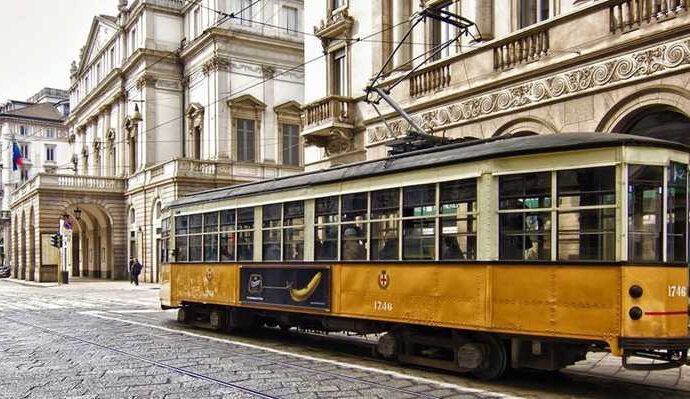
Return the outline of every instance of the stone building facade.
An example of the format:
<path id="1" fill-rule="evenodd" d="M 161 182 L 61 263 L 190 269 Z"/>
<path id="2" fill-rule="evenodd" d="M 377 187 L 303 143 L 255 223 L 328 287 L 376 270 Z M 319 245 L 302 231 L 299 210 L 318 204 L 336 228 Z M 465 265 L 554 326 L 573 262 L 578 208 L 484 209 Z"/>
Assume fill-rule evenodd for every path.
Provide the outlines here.
<path id="1" fill-rule="evenodd" d="M 305 26 L 313 28 L 316 37 L 305 37 L 305 59 L 317 57 L 325 50 L 325 55 L 305 67 L 309 82 L 323 82 L 306 87 L 304 138 L 309 145 L 304 152 L 306 169 L 317 169 L 336 164 L 383 157 L 387 154 L 386 143 L 407 133 L 409 126 L 389 107 L 381 103 L 381 117 L 364 100 L 364 88 L 379 71 L 420 11 L 428 7 L 450 11 L 475 22 L 468 36 L 463 36 L 427 60 L 435 47 L 456 36 L 456 28 L 429 18 L 420 22 L 383 71 L 380 87 L 392 88 L 391 95 L 426 132 L 439 136 L 473 139 L 513 134 L 553 134 L 561 132 L 588 131 L 631 133 L 690 142 L 690 3 L 686 0 L 527 0 L 399 1 L 377 0 L 362 2 L 351 0 L 330 1 L 306 0 Z"/>
<path id="2" fill-rule="evenodd" d="M 161 243 L 161 209 L 175 198 L 195 191 L 292 174 L 302 171 L 300 131 L 300 107 L 303 100 L 303 37 L 297 33 L 303 17 L 301 0 L 266 0 L 259 3 L 238 0 L 220 1 L 151 0 L 119 1 L 117 16 L 96 15 L 79 60 L 72 65 L 70 95 L 73 110 L 68 120 L 71 174 L 38 175 L 16 190 L 12 206 L 12 217 L 19 231 L 33 228 L 35 238 L 55 229 L 63 219 L 71 225 L 62 262 L 69 275 L 119 279 L 126 276 L 129 256 L 137 257 L 143 265 L 143 279 L 157 282 L 159 261 L 165 250 Z M 24 257 L 34 259 L 41 280 L 55 279 L 57 267 L 41 261 L 41 254 L 52 249 L 40 247 L 38 239 L 24 239 L 15 233 L 15 240 L 20 243 L 15 263 L 25 268 Z M 24 216 L 32 207 L 35 211 L 33 224 Z"/>
<path id="3" fill-rule="evenodd" d="M 11 265 L 16 268 L 17 263 L 11 261 L 13 251 L 10 212 L 10 205 L 13 199 L 12 193 L 16 188 L 40 173 L 53 174 L 64 172 L 69 168 L 69 155 L 68 132 L 64 124 L 69 112 L 69 98 L 68 91 L 50 88 L 44 88 L 25 101 L 10 100 L 0 106 L 0 146 L 2 156 L 0 182 L 0 196 L 1 200 L 0 219 L 1 239 L 0 262 L 5 265 Z M 22 165 L 13 170 L 13 147 L 15 143 L 21 151 Z M 25 274 L 33 275 L 35 268 L 29 267 L 24 269 Z M 30 216 L 24 215 L 29 221 L 34 213 L 30 208 Z"/>

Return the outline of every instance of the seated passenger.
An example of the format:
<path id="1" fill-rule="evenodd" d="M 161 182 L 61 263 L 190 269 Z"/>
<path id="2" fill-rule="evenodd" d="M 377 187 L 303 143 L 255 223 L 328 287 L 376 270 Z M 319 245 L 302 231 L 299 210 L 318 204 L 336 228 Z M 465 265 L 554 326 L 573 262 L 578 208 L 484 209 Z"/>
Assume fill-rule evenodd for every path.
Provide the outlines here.
<path id="1" fill-rule="evenodd" d="M 365 246 L 359 238 L 360 237 L 359 228 L 352 226 L 346 228 L 343 233 L 342 252 L 342 260 L 365 260 L 366 256 Z"/>
<path id="2" fill-rule="evenodd" d="M 464 259 L 464 255 L 458 244 L 456 237 L 447 236 L 443 237 L 442 248 L 442 255 L 441 259 L 448 260 L 457 259 Z"/>
<path id="3" fill-rule="evenodd" d="M 379 254 L 379 259 L 384 260 L 398 260 L 398 242 L 396 234 L 392 231 L 385 232 L 384 240 L 384 244 Z"/>

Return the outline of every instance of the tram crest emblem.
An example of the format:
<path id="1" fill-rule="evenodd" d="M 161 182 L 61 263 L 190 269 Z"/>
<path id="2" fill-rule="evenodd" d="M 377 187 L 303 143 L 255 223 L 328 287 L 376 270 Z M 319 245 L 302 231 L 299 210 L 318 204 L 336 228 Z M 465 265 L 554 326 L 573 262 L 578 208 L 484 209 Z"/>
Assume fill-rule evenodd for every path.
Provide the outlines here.
<path id="1" fill-rule="evenodd" d="M 208 268 L 205 275 L 207 281 L 210 282 L 213 278 L 214 275 L 213 272 L 212 268 Z"/>
<path id="2" fill-rule="evenodd" d="M 385 270 L 382 270 L 378 277 L 378 284 L 381 289 L 385 289 L 389 286 L 390 282 L 390 277 Z"/>

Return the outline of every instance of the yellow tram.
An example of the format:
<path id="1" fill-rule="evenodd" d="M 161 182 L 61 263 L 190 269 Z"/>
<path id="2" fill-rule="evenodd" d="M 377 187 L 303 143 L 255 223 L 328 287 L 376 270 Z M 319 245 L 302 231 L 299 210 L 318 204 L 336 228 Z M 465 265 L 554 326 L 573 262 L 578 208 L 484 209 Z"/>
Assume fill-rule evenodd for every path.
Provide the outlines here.
<path id="1" fill-rule="evenodd" d="M 274 326 L 314 330 L 380 333 L 377 349 L 382 356 L 399 361 L 471 373 L 481 378 L 497 378 L 510 366 L 554 370 L 583 359 L 588 350 L 609 350 L 629 368 L 659 369 L 685 365 L 690 341 L 688 334 L 687 264 L 688 148 L 679 144 L 635 136 L 593 133 L 565 134 L 498 139 L 453 144 L 299 175 L 202 192 L 179 199 L 166 209 L 161 294 L 163 308 L 178 308 L 180 322 L 204 322 L 215 328 Z M 636 357 L 651 358 L 656 362 L 640 362 Z"/>

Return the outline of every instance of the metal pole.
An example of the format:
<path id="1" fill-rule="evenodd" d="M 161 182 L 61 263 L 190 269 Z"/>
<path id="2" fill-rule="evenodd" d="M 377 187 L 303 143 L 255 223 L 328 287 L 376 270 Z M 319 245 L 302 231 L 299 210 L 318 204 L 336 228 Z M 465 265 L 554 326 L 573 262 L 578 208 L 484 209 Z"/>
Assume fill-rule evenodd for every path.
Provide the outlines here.
<path id="1" fill-rule="evenodd" d="M 374 91 L 404 119 L 408 122 L 411 127 L 419 134 L 426 134 L 426 132 L 413 120 L 411 116 L 398 105 L 383 89 L 376 87 L 370 87 L 370 90 Z"/>

